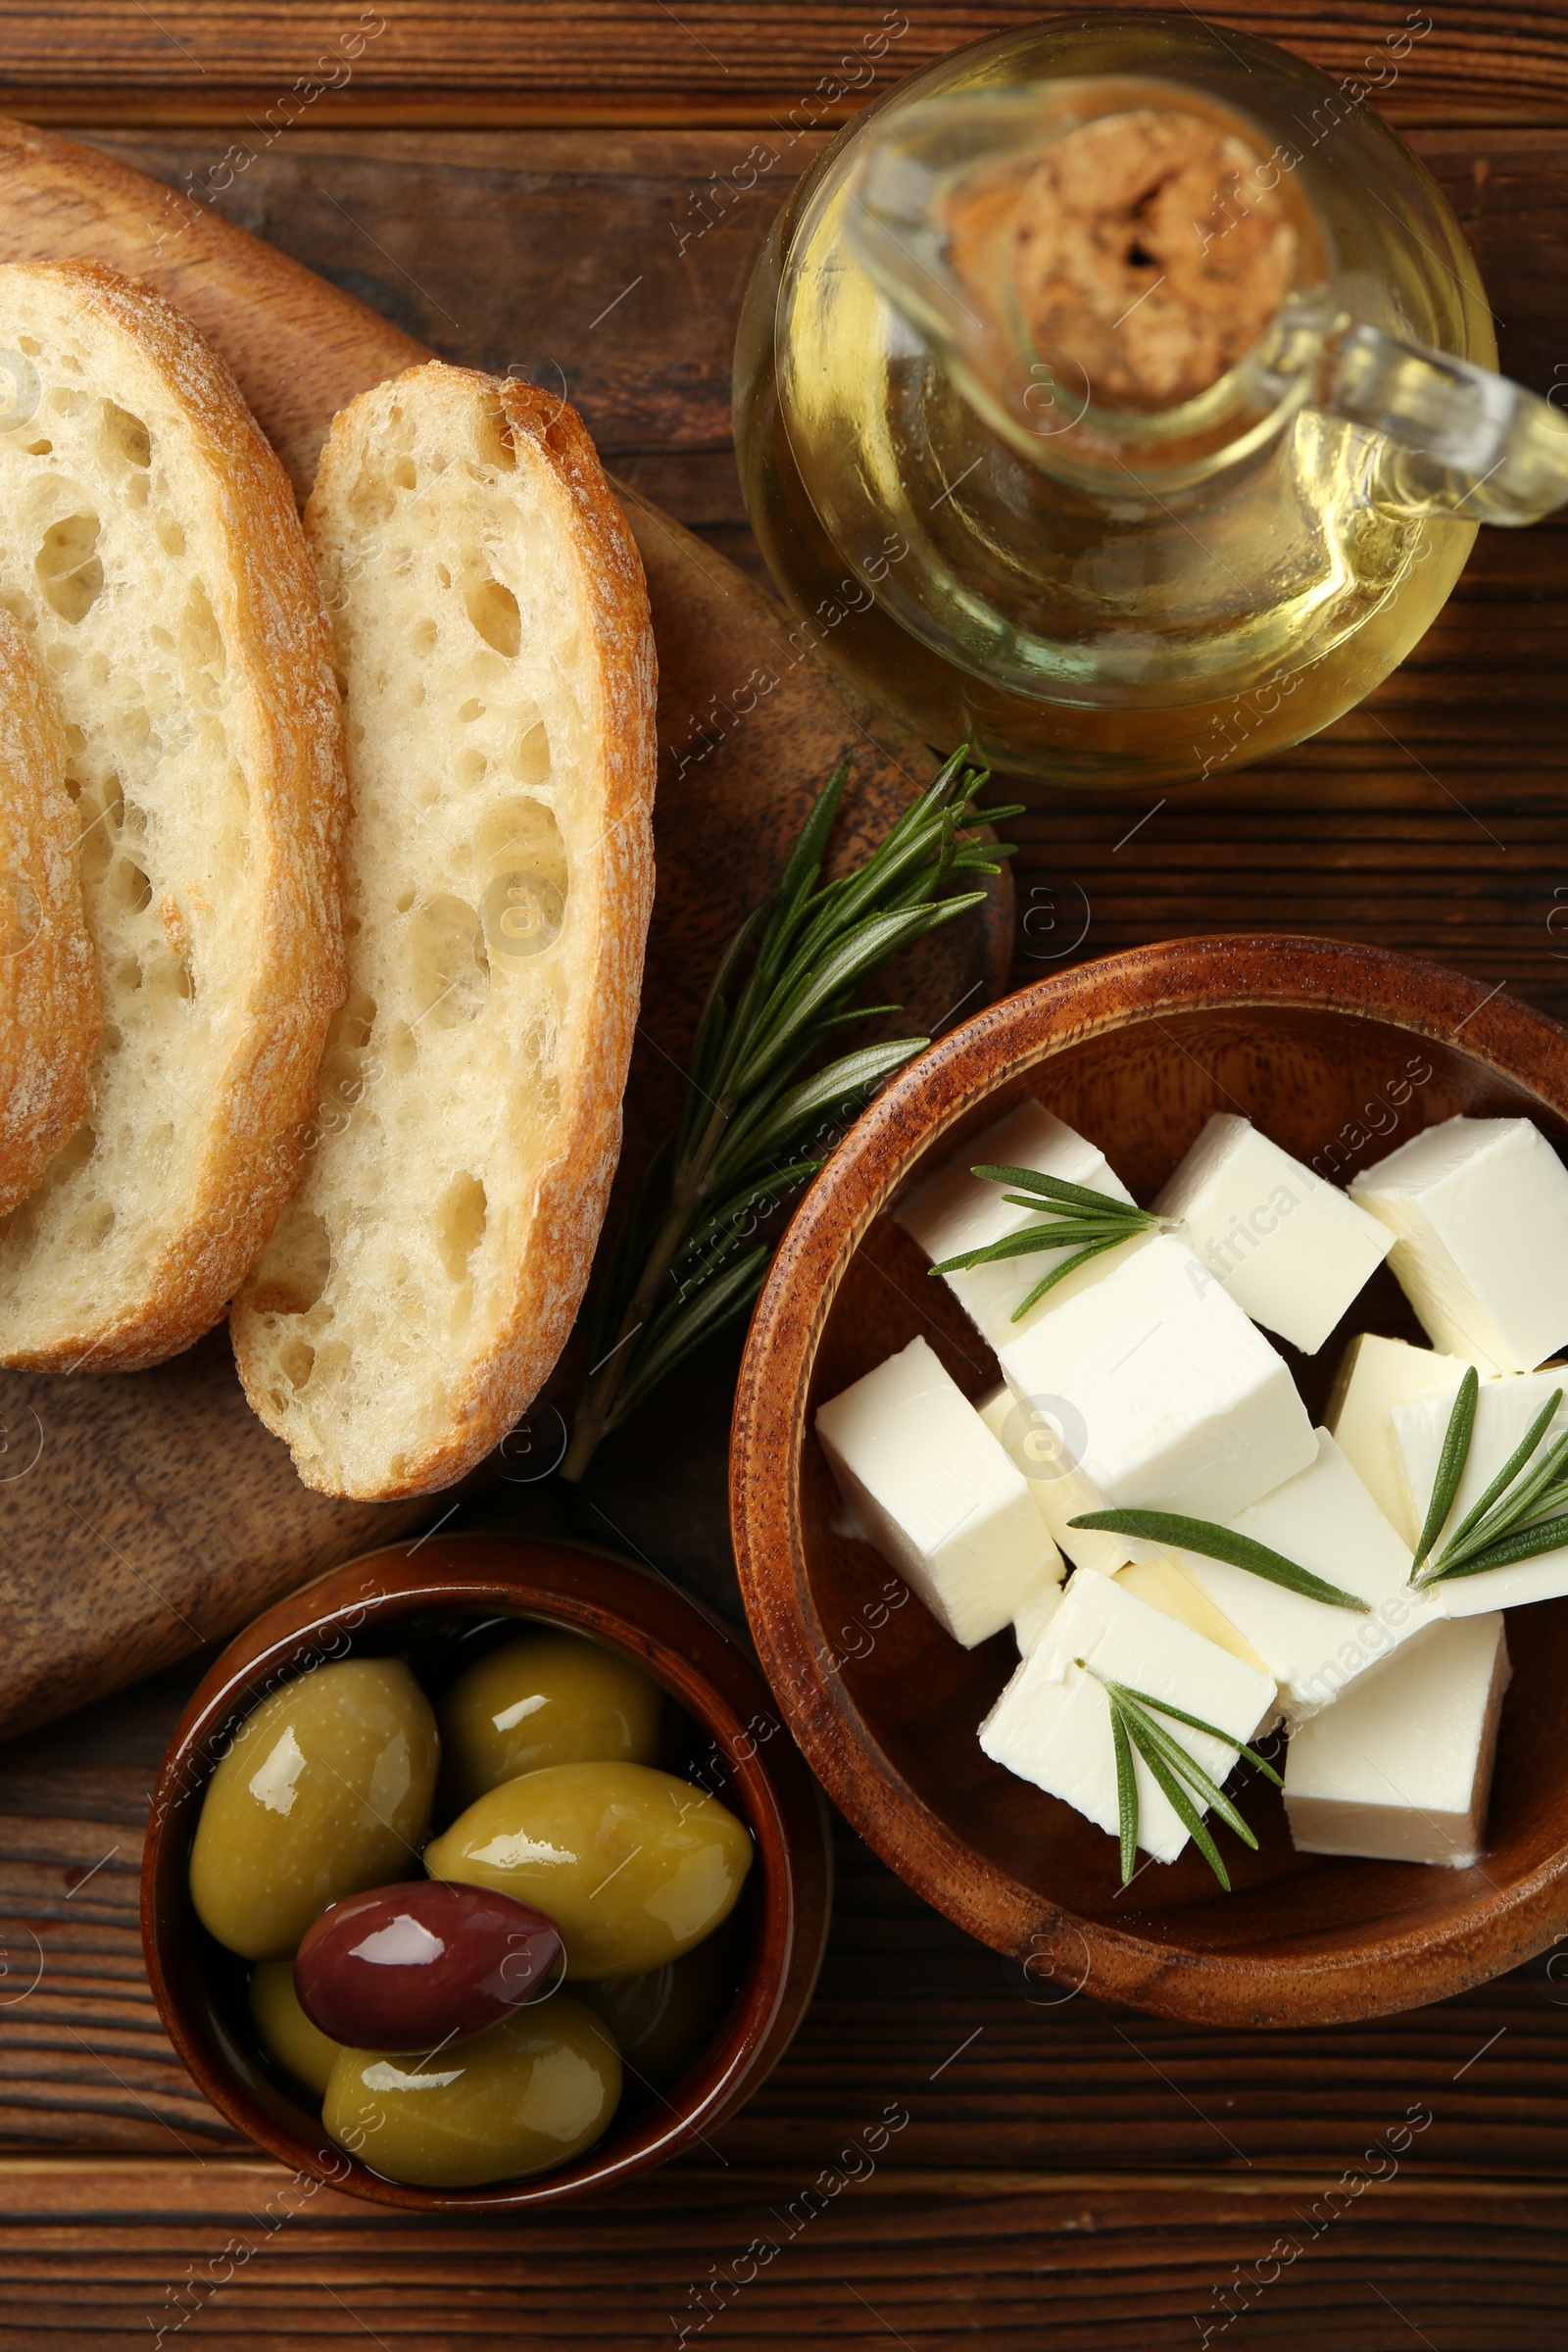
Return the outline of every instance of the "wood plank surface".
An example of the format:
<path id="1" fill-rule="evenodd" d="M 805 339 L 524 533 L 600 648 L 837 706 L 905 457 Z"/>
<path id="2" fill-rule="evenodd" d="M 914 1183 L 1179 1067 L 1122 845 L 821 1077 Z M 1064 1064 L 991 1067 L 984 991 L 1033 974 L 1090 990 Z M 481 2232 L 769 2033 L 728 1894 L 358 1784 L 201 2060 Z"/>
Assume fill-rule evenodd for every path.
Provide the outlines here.
<path id="1" fill-rule="evenodd" d="M 1550 2352 L 1567 2345 L 1568 1951 L 1441 2008 L 1368 2027 L 1258 2039 L 1139 2020 L 1030 1982 L 925 1910 L 846 1832 L 829 1965 L 800 2040 L 761 2094 L 725 2129 L 718 2165 L 672 2168 L 615 2199 L 526 2223 L 428 2229 L 302 2188 L 243 2152 L 177 2071 L 152 2012 L 134 1936 L 134 1865 L 147 1790 L 188 1668 L 0 1750 L 0 2346 L 78 2346 L 196 2338 L 282 2352 L 371 2341 L 445 2346 L 790 2342 L 1132 2352 L 1208 2342 L 1334 2352 Z M 16 110 L 104 126 L 101 143 L 213 202 L 449 355 L 565 383 L 620 475 L 755 570 L 728 447 L 728 349 L 741 289 L 773 207 L 821 141 L 799 129 L 748 195 L 682 246 L 706 192 L 749 153 L 769 111 L 784 118 L 881 10 L 811 6 L 392 6 L 353 75 L 219 189 L 226 127 L 276 93 L 357 11 L 329 7 L 25 9 L 0 1 L 0 64 Z M 1140 940 L 1199 929 L 1298 925 L 1435 955 L 1568 1016 L 1562 655 L 1568 534 L 1485 532 L 1458 594 L 1423 647 L 1366 708 L 1286 760 L 1152 805 L 1044 795 L 1027 824 L 1016 979 Z M 1562 7 L 1437 9 L 1392 101 L 1465 220 L 1499 314 L 1505 365 L 1545 391 L 1559 380 L 1568 156 Z M 733 1607 L 720 1497 L 726 1365 L 709 1364 L 684 1418 L 665 1400 L 639 1445 L 606 1448 L 594 1524 Z M 1215 22 L 1270 29 L 1341 73 L 1400 18 L 1347 0 L 1214 14 Z M 1036 10 L 914 5 L 887 70 Z M 679 1446 L 684 1485 L 648 1496 L 642 1453 Z M 519 1488 L 492 1506 L 516 1524 L 549 1524 L 546 1497 Z M 551 128 L 375 131 L 367 124 L 515 122 L 535 114 Z M 890 2106 L 909 2116 L 866 2173 L 865 2132 Z M 686 126 L 588 138 L 569 122 L 673 122 Z M 1433 2121 L 1395 2156 L 1388 2136 L 1413 2107 Z M 753 2240 L 779 2248 L 744 2278 Z"/>
<path id="2" fill-rule="evenodd" d="M 1248 2341 L 1379 2351 L 1396 2340 L 1384 2297 L 1434 2346 L 1476 2352 L 1553 2344 L 1568 2279 L 1568 1952 L 1442 2007 L 1369 2027 L 1259 2038 L 1129 2018 L 1006 1965 L 926 1909 L 843 1830 L 836 1919 L 822 1984 L 799 2039 L 769 2083 L 717 2136 L 711 2154 L 579 2209 L 467 2227 L 411 2221 L 318 2190 L 253 2156 L 195 2092 L 163 2037 L 141 1969 L 134 1914 L 147 1787 L 196 1667 L 186 1666 L 0 1751 L 0 2345 L 87 2345 L 169 2331 L 261 2348 L 391 2339 L 429 2346 L 673 2342 L 680 2324 L 716 2342 L 770 2342 L 791 2331 L 860 2347 L 888 2328 L 914 2347 L 972 2339 L 982 2297 L 988 2344 L 1062 2347 L 1178 2345 L 1245 2312 Z M 778 2249 L 744 2275 L 753 2240 Z"/>
<path id="3" fill-rule="evenodd" d="M 712 122 L 809 128 L 839 123 L 880 90 L 968 40 L 1054 13 L 1031 0 L 260 0 L 240 11 L 220 0 L 96 0 L 79 8 L 0 0 L 0 110 L 55 122 L 219 122 L 265 140 L 308 112 L 361 123 Z M 1265 0 L 1263 5 L 1220 5 L 1204 12 L 1214 25 L 1278 38 L 1337 77 L 1356 74 L 1389 34 L 1414 31 L 1394 84 L 1378 79 L 1384 107 L 1403 120 L 1561 121 L 1568 112 L 1568 58 L 1555 0 L 1472 0 L 1433 9 L 1371 9 L 1354 0 Z"/>
<path id="4" fill-rule="evenodd" d="M 1208 2344 L 1298 2352 L 1389 2352 L 1409 2343 L 1437 2352 L 1556 2352 L 1568 2271 L 1564 2191 L 1395 2180 L 1336 2204 L 1333 2180 L 1306 2174 L 1244 2187 L 1203 2179 L 876 2172 L 832 2193 L 788 2166 L 749 2172 L 674 2167 L 611 2206 L 571 2209 L 548 2222 L 427 2226 L 366 2210 L 257 2163 L 172 2160 L 72 2168 L 0 2165 L 0 2345 L 80 2352 L 110 2344 L 219 2343 L 257 2352 L 322 2352 L 371 2343 L 457 2352 L 518 2347 L 830 2344 L 841 2352 L 978 2343 L 999 2352 L 1145 2352 Z"/>

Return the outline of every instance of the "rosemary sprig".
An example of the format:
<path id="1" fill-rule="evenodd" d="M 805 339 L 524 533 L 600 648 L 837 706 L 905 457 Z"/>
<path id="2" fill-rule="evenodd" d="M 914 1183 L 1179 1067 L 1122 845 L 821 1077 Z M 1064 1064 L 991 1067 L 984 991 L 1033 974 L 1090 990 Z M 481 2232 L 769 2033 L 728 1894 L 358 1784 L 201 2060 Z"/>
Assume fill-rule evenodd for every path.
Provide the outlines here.
<path id="1" fill-rule="evenodd" d="M 1005 1165 L 975 1165 L 970 1173 L 987 1181 L 1024 1188 L 1004 1195 L 1006 1201 L 1045 1214 L 1049 1205 L 1058 1221 L 1026 1227 L 930 1267 L 930 1274 L 939 1276 L 1046 1250 L 1073 1249 L 1074 1253 L 1053 1268 L 1022 1299 L 1009 1319 L 1017 1323 L 1042 1297 L 1076 1268 L 1141 1232 L 1171 1229 L 1174 1223 L 1107 1195 L 1027 1168 Z"/>
<path id="2" fill-rule="evenodd" d="M 1479 1398 L 1479 1373 L 1473 1366 L 1466 1369 L 1450 1412 L 1425 1523 L 1412 1560 L 1410 1582 L 1418 1587 L 1511 1565 L 1568 1544 L 1568 1433 L 1558 1439 L 1531 1468 L 1564 1396 L 1555 1389 L 1511 1455 L 1434 1559 L 1429 1556 L 1452 1509 L 1469 1456 Z"/>
<path id="3" fill-rule="evenodd" d="M 1215 1523 L 1163 1511 L 1137 1509 L 1114 1509 L 1081 1515 L 1068 1523 L 1073 1527 L 1118 1534 L 1190 1550 L 1231 1564 L 1301 1595 L 1326 1604 L 1369 1612 L 1370 1604 L 1352 1593 L 1335 1586 L 1256 1541 Z"/>
<path id="4" fill-rule="evenodd" d="M 1479 1391 L 1479 1374 L 1473 1365 L 1466 1370 L 1450 1413 L 1427 1513 L 1412 1559 L 1412 1580 L 1427 1558 L 1432 1545 L 1447 1518 L 1460 1483 L 1472 1437 Z"/>
<path id="5" fill-rule="evenodd" d="M 929 1041 L 918 1037 L 866 1045 L 820 1064 L 821 1055 L 846 1025 L 900 1009 L 851 1003 L 856 991 L 900 950 L 984 901 L 983 889 L 951 890 L 954 883 L 999 872 L 1012 846 L 976 842 L 971 829 L 1021 813 L 1021 807 L 977 808 L 987 770 L 968 767 L 960 746 L 868 858 L 834 880 L 822 880 L 822 863 L 849 773 L 841 766 L 813 803 L 771 901 L 741 924 L 722 959 L 699 1021 L 680 1124 L 650 1162 L 620 1239 L 597 1278 L 588 1320 L 591 1371 L 579 1396 L 562 1476 L 579 1480 L 600 1441 L 699 1345 L 747 1311 L 761 1286 L 772 1245 L 755 1238 L 760 1221 L 816 1173 L 842 1126 L 877 1086 Z"/>
<path id="6" fill-rule="evenodd" d="M 1192 1754 L 1154 1719 L 1160 1715 L 1216 1739 L 1257 1766 L 1277 1786 L 1284 1786 L 1278 1773 L 1257 1751 L 1222 1729 L 1155 1697 L 1101 1675 L 1082 1658 L 1074 1662 L 1101 1683 L 1107 1695 L 1116 1766 L 1122 1885 L 1134 1876 L 1139 1827 L 1139 1802 L 1134 1757 L 1136 1750 L 1227 1893 L 1231 1890 L 1229 1875 L 1194 1798 L 1213 1812 L 1254 1851 L 1258 1841 L 1235 1805 Z"/>

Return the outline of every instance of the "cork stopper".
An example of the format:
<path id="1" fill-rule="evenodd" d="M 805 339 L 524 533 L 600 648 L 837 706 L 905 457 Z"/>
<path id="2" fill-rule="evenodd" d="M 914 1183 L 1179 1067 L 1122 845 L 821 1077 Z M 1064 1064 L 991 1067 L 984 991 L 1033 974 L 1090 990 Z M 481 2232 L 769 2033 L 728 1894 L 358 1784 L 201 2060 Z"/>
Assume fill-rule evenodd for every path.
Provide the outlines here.
<path id="1" fill-rule="evenodd" d="M 1097 408 L 1149 412 L 1172 408 L 1206 391 L 1257 342 L 1291 288 L 1299 241 L 1285 196 L 1258 185 L 1261 158 L 1236 128 L 1173 108 L 1142 107 L 1083 122 L 1045 150 L 1000 204 L 1001 189 L 955 220 L 954 267 L 994 301 L 1010 271 L 1010 305 L 1034 352 L 1064 379 L 1081 370 Z M 990 251 L 977 269 L 982 218 Z"/>

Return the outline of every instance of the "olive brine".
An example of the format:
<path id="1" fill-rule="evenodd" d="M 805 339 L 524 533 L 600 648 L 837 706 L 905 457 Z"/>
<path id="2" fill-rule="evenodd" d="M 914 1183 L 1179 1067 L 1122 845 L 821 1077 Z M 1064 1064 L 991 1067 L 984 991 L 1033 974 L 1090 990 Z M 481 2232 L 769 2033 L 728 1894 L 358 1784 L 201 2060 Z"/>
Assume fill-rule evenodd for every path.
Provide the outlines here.
<path id="1" fill-rule="evenodd" d="M 323 1665 L 270 1693 L 246 1718 L 206 1790 L 190 1860 L 190 1894 L 204 1928 L 252 1968 L 247 1998 L 256 2035 L 275 2066 L 318 2103 L 327 2134 L 384 2178 L 433 2188 L 470 2187 L 565 2165 L 603 2135 L 627 2080 L 660 2093 L 685 2071 L 715 2032 L 739 1970 L 735 1911 L 754 1851 L 746 1826 L 712 1794 L 662 1768 L 673 1709 L 662 1689 L 628 1660 L 572 1632 L 534 1626 L 469 1665 L 433 1705 L 408 1665 L 394 1658 L 350 1659 Z M 454 1816 L 432 1840 L 432 1815 Z"/>

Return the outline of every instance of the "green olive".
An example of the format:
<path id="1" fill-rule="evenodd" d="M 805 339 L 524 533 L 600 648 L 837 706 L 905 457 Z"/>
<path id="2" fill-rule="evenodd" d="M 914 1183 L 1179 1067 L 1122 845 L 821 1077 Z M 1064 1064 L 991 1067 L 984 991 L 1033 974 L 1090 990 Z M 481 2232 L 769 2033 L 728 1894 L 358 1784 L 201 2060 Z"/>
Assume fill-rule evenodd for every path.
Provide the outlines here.
<path id="1" fill-rule="evenodd" d="M 584 1984 L 580 1996 L 611 2026 L 620 2049 L 628 2076 L 660 2091 L 675 2082 L 713 2038 L 727 2009 L 739 1973 L 741 1941 L 735 1913 L 717 1931 L 674 1962 L 643 1975 L 607 1979 Z"/>
<path id="2" fill-rule="evenodd" d="M 433 1712 L 407 1665 L 392 1659 L 350 1660 L 320 1666 L 272 1692 L 249 1714 L 207 1788 L 190 1861 L 190 1890 L 199 1918 L 218 1941 L 250 1960 L 291 1959 L 306 1930 L 330 1903 L 347 1894 L 408 1876 L 418 1866 L 420 1844 L 427 1831 L 440 1748 Z"/>
<path id="3" fill-rule="evenodd" d="M 249 1990 L 250 2013 L 261 2040 L 272 2058 L 319 2099 L 324 2095 L 332 2067 L 343 2045 L 325 2035 L 306 2015 L 294 1990 L 292 1963 L 285 1961 L 261 1962 L 253 1971 Z"/>
<path id="4" fill-rule="evenodd" d="M 637 1974 L 661 1967 L 702 1941 L 734 1906 L 752 1860 L 752 1841 L 743 1824 L 714 1798 L 684 1781 L 638 1764 L 598 1762 L 554 1766 L 513 1780 L 479 1797 L 424 1853 L 429 1875 L 496 1887 L 543 1911 L 562 1931 L 568 1978 L 591 1979 Z"/>
<path id="5" fill-rule="evenodd" d="M 665 1703 L 663 1691 L 631 1662 L 576 1634 L 540 1628 L 476 1660 L 446 1692 L 439 1709 L 444 1764 L 453 1808 L 461 1809 L 503 1782 L 538 1769 L 582 1761 L 652 1762 L 658 1757 Z"/>
<path id="6" fill-rule="evenodd" d="M 612 2033 L 598 2017 L 569 1996 L 560 1995 L 535 2007 L 527 2006 L 481 2034 L 427 2054 L 342 2048 L 326 2086 L 322 2120 L 329 2136 L 374 2171 L 397 2181 L 432 2187 L 464 2187 L 529 2175 L 565 2163 L 600 2136 L 621 2093 L 621 2065 Z"/>

